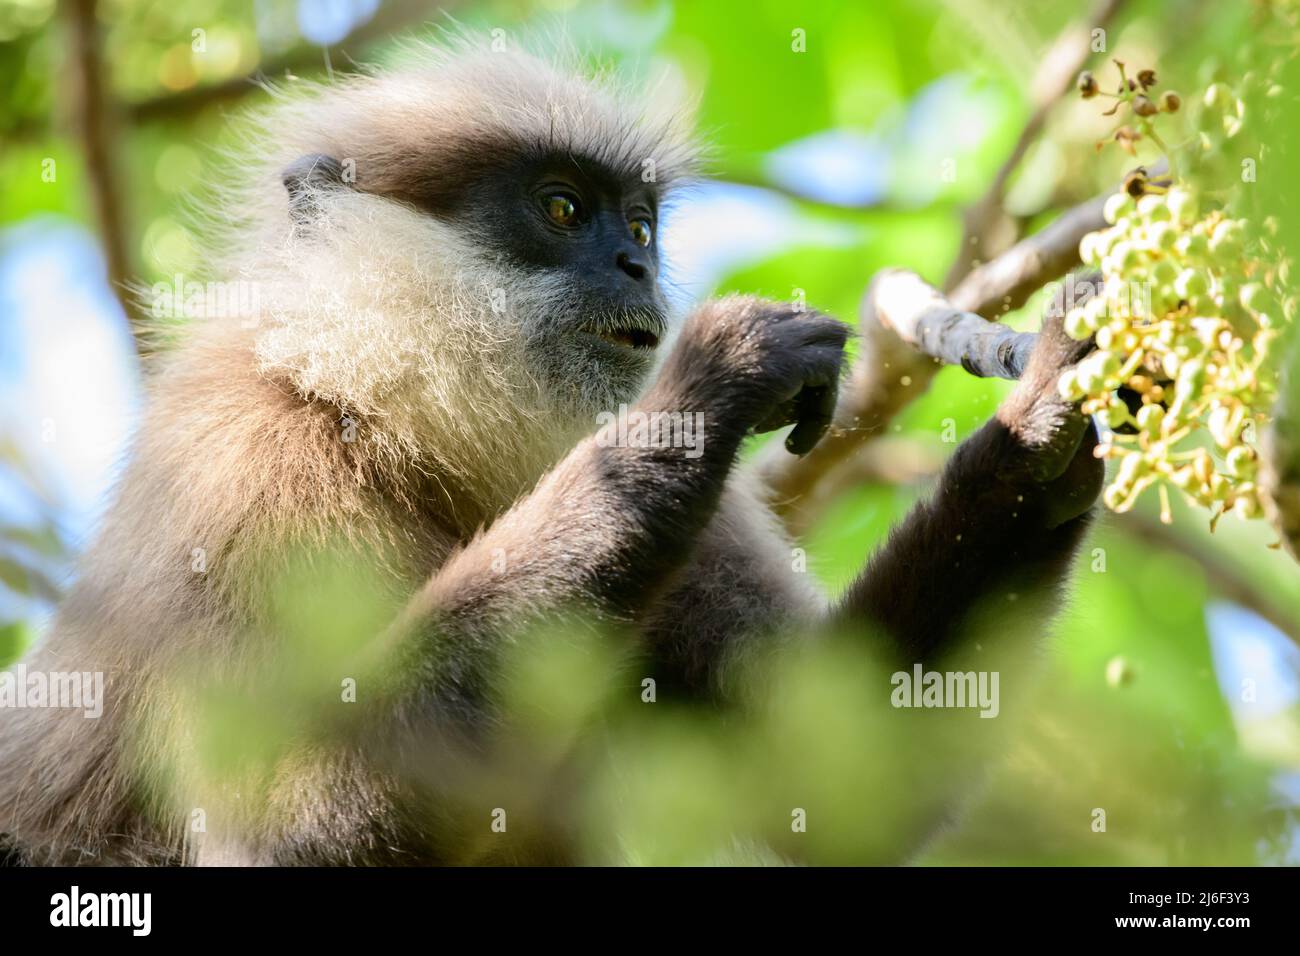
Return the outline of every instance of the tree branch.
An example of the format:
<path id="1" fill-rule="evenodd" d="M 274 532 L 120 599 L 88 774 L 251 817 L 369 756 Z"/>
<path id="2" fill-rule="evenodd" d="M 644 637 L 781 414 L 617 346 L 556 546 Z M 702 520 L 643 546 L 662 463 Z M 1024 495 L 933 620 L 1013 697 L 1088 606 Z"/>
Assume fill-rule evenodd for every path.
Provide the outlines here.
<path id="1" fill-rule="evenodd" d="M 1170 550 L 1188 557 L 1201 566 L 1212 590 L 1224 597 L 1256 613 L 1286 635 L 1292 642 L 1300 645 L 1300 623 L 1270 596 L 1268 585 L 1255 579 L 1230 557 L 1193 539 L 1189 534 L 1179 532 L 1152 517 L 1135 509 L 1117 517 L 1112 526 L 1132 535 L 1144 544 Z"/>
<path id="2" fill-rule="evenodd" d="M 268 79 L 278 79 L 301 72 L 323 70 L 327 58 L 331 61 L 351 61 L 354 54 L 456 6 L 458 0 L 386 0 L 372 18 L 334 45 L 324 47 L 302 44 L 260 65 L 255 72 L 179 91 L 166 93 L 120 104 L 120 111 L 124 119 L 134 124 L 187 117 L 209 106 L 238 101 L 261 88 Z M 26 139 L 47 133 L 48 122 L 44 117 L 32 116 L 18 120 L 5 134 L 15 139 Z"/>
<path id="3" fill-rule="evenodd" d="M 925 391 L 946 360 L 961 365 L 962 343 L 953 342 L 953 352 L 942 341 L 931 341 L 930 356 L 913 347 L 878 315 L 874 281 L 868 288 L 859 308 L 861 343 L 851 378 L 843 386 L 832 429 L 810 453 L 798 459 L 776 446 L 763 450 L 755 466 L 770 491 L 770 505 L 794 532 L 809 525 L 797 515 L 802 501 L 810 496 L 816 485 L 846 457 L 884 430 L 894 415 Z M 1022 307 L 1032 294 L 1079 263 L 1078 248 L 1083 236 L 1106 226 L 1101 210 L 1112 190 L 1068 210 L 1038 232 L 1022 240 L 990 262 L 970 273 L 942 302 L 942 308 L 974 317 L 992 318 Z M 1001 372 L 1022 368 L 1031 339 L 1016 339 L 1012 355 L 1003 360 L 976 363 L 980 374 L 1008 377 Z M 895 303 L 886 317 L 906 330 L 917 315 L 909 315 L 909 308 Z M 1009 332 L 999 327 L 981 347 L 991 348 L 995 359 Z M 967 320 L 957 326 L 968 339 L 978 327 Z M 1150 175 L 1159 176 L 1164 163 L 1153 165 Z M 914 329 L 911 340 L 920 346 L 922 339 Z M 931 317 L 941 326 L 945 317 L 937 314 Z"/>
<path id="4" fill-rule="evenodd" d="M 796 535 L 810 524 L 798 516 L 823 478 L 871 439 L 877 437 L 900 410 L 925 391 L 941 364 L 910 347 L 875 318 L 873 298 L 867 294 L 860 305 L 860 355 L 847 382 L 843 383 L 834 421 L 825 436 L 809 453 L 799 458 L 789 454 L 779 441 L 768 444 L 754 465 L 767 487 L 771 507 Z"/>
<path id="5" fill-rule="evenodd" d="M 998 170 L 986 193 L 963 215 L 963 234 L 957 257 L 951 265 L 943 286 L 951 291 L 968 274 L 975 262 L 991 253 L 987 243 L 996 226 L 1006 215 L 1003 208 L 1007 183 L 1034 142 L 1038 139 L 1055 104 L 1072 89 L 1076 77 L 1092 56 L 1090 30 L 1108 26 L 1124 4 L 1124 0 L 1099 0 L 1084 23 L 1072 23 L 1064 29 L 1051 46 L 1030 86 L 1036 95 L 1034 106 L 1011 151 Z"/>
<path id="6" fill-rule="evenodd" d="M 328 47 L 308 46 L 300 47 L 260 66 L 254 74 L 236 77 L 217 83 L 138 101 L 128 105 L 126 111 L 131 120 L 138 123 L 189 115 L 202 108 L 216 103 L 239 99 L 259 88 L 265 80 L 279 78 L 302 70 L 323 68 L 326 58 L 347 60 L 349 52 L 358 52 L 371 44 L 387 39 L 413 25 L 428 20 L 436 13 L 446 12 L 458 4 L 454 0 L 387 0 L 370 20 L 360 25 L 336 44 Z"/>
<path id="7" fill-rule="evenodd" d="M 1027 363 L 1037 337 L 1034 333 L 1021 333 L 1004 325 L 958 309 L 939 292 L 914 273 L 899 269 L 887 269 L 876 274 L 868 295 L 874 299 L 876 318 L 906 342 L 927 355 L 947 364 L 958 365 L 975 376 L 1017 379 Z"/>
<path id="8" fill-rule="evenodd" d="M 131 272 L 125 225 L 114 152 L 110 144 L 115 140 L 110 129 L 113 112 L 105 87 L 95 0 L 63 0 L 69 43 L 69 59 L 73 80 L 71 84 L 76 131 L 79 138 L 87 183 L 99 228 L 105 258 L 108 282 L 133 328 L 138 318 L 123 290 Z"/>
<path id="9" fill-rule="evenodd" d="M 927 389 L 943 362 L 916 350 L 877 315 L 876 283 L 872 282 L 859 308 L 860 350 L 852 374 L 843 387 L 832 429 L 809 454 L 797 459 L 776 444 L 761 453 L 755 466 L 771 492 L 770 504 L 792 530 L 808 527 L 796 514 L 818 483 L 847 457 L 881 432 L 898 412 Z M 1078 262 L 1078 245 L 1084 234 L 1105 226 L 1100 211 L 1105 197 L 1099 197 L 1065 212 L 1053 223 L 1019 243 L 963 281 L 944 302 L 949 309 L 975 317 L 1000 314 L 1023 305 L 1031 294 Z M 892 308 L 892 320 L 906 327 L 906 309 L 896 304 Z M 1021 340 L 1018 350 L 1026 349 L 1028 340 Z"/>
<path id="10" fill-rule="evenodd" d="M 1068 210 L 1038 232 L 1024 239 L 990 262 L 976 267 L 956 286 L 951 295 L 953 302 L 974 303 L 970 310 L 988 319 L 993 319 L 1021 307 L 1045 282 L 1064 274 L 1078 262 L 1078 246 L 1084 235 L 1107 227 L 1102 211 L 1108 194 L 1092 199 Z"/>

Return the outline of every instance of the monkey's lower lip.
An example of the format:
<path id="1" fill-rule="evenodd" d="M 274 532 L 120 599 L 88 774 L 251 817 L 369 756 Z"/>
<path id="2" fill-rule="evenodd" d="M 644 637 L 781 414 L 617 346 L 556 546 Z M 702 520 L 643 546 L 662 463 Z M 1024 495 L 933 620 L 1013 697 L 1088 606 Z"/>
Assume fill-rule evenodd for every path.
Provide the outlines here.
<path id="1" fill-rule="evenodd" d="M 591 334 L 609 343 L 620 347 L 641 350 L 651 350 L 657 347 L 659 343 L 659 337 L 649 330 L 632 328 L 617 330 L 587 330 Z"/>

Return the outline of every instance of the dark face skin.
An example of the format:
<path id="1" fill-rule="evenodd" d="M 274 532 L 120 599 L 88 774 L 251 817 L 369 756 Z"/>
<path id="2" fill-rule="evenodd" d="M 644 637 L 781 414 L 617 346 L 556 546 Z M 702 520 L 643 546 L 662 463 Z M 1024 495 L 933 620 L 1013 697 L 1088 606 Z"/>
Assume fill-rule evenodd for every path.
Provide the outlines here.
<path id="1" fill-rule="evenodd" d="M 397 183 L 373 183 L 363 176 L 357 186 L 405 202 L 441 219 L 457 223 L 502 270 L 506 311 L 520 320 L 531 362 L 553 392 L 585 412 L 630 400 L 641 386 L 667 329 L 667 306 L 658 282 L 659 261 L 658 234 L 659 192 L 656 183 L 644 183 L 634 168 L 615 169 L 600 160 L 560 151 L 485 143 L 481 149 L 463 149 L 458 163 L 425 167 Z M 318 213 L 312 190 L 339 184 L 339 161 L 323 155 L 306 155 L 283 172 L 294 220 L 305 225 Z"/>
<path id="2" fill-rule="evenodd" d="M 599 163 L 562 154 L 522 158 L 471 183 L 459 217 L 472 219 L 485 234 L 485 245 L 501 252 L 514 266 L 563 273 L 572 284 L 573 295 L 595 312 L 633 313 L 660 310 L 656 235 L 658 199 L 654 184 L 619 176 Z M 653 348 L 658 342 L 660 321 L 649 315 L 649 322 L 632 322 L 614 339 L 632 348 Z"/>
<path id="3" fill-rule="evenodd" d="M 488 251 L 501 257 L 507 269 L 546 286 L 547 306 L 543 315 L 531 315 L 525 320 L 531 359 L 555 390 L 588 406 L 630 400 L 648 371 L 667 328 L 666 304 L 658 283 L 659 255 L 657 238 L 658 194 L 656 186 L 597 162 L 563 152 L 519 156 L 507 165 L 488 171 L 468 184 L 449 217 L 463 223 Z"/>

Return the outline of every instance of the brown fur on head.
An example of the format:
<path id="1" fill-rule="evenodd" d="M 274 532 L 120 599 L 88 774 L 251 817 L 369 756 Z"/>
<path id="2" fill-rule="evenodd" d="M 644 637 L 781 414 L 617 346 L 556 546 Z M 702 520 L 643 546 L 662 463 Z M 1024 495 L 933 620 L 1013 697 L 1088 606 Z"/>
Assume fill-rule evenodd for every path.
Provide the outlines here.
<path id="1" fill-rule="evenodd" d="M 252 344 L 259 370 L 311 399 L 325 401 L 357 424 L 358 438 L 375 458 L 439 474 L 486 514 L 510 501 L 581 434 L 593 428 L 595 412 L 634 397 L 651 366 L 647 356 L 596 361 L 555 332 L 582 317 L 600 324 L 603 310 L 573 293 L 570 279 L 558 271 L 510 263 L 465 207 L 467 188 L 524 157 L 546 150 L 605 168 L 632 181 L 649 181 L 660 197 L 690 171 L 694 153 L 675 115 L 653 117 L 642 108 L 657 98 L 635 99 L 611 81 L 573 75 L 523 52 L 498 52 L 463 38 L 444 47 L 419 47 L 418 65 L 279 92 L 280 103 L 252 131 L 237 163 L 235 181 L 215 198 L 234 222 L 218 230 L 218 245 L 230 251 L 218 277 L 252 282 L 257 296 Z M 281 171 L 304 156 L 335 157 L 343 170 L 342 183 L 303 184 L 310 221 L 291 216 Z M 655 310 L 667 316 L 667 302 L 656 292 Z"/>

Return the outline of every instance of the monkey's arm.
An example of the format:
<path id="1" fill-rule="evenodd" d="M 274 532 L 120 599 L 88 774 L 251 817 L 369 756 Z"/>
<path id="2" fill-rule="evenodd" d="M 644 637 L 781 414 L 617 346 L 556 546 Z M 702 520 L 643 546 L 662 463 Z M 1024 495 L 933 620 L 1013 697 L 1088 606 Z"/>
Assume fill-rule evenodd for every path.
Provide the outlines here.
<path id="1" fill-rule="evenodd" d="M 885 631 L 906 663 L 925 662 L 944 651 L 980 614 L 1004 627 L 1009 620 L 1028 617 L 1043 625 L 1090 519 L 1090 509 L 1102 485 L 1104 466 L 1093 455 L 1096 432 L 1074 405 L 1061 399 L 1055 387 L 1060 372 L 1088 352 L 1092 343 L 1073 341 L 1063 332 L 1059 318 L 1048 318 L 1023 378 L 987 424 L 960 446 L 945 469 L 933 498 L 916 506 L 849 589 L 836 614 L 839 622 L 867 623 Z"/>
<path id="2" fill-rule="evenodd" d="M 1042 630 L 1070 560 L 1089 523 L 1088 511 L 1102 483 L 1103 464 L 1092 456 L 1096 435 L 1078 410 L 1059 399 L 1054 386 L 1060 370 L 1081 358 L 1092 346 L 1068 339 L 1057 322 L 1046 322 L 1038 351 L 1016 390 L 981 430 L 962 444 L 948 465 L 931 500 L 918 505 L 891 535 L 830 614 L 829 624 L 854 632 L 883 630 L 898 658 L 910 664 L 943 650 L 981 608 L 995 614 L 1001 631 L 1015 630 L 1013 620 L 1032 622 L 1018 632 L 1031 637 Z M 736 475 L 729 487 L 736 507 L 722 508 L 698 544 L 691 566 L 646 618 L 656 664 L 670 686 L 692 695 L 713 696 L 723 692 L 720 682 L 730 663 L 759 637 L 796 638 L 825 624 L 823 606 L 791 542 Z M 1014 656 L 1013 642 L 1003 639 L 1003 651 Z"/>
<path id="3" fill-rule="evenodd" d="M 478 690 L 485 652 L 499 645 L 501 635 L 570 607 L 616 621 L 634 621 L 660 596 L 690 556 L 702 530 L 710 524 L 742 439 L 751 429 L 798 421 L 791 439 L 797 444 L 814 439 L 828 420 L 848 329 L 833 319 L 754 299 L 730 298 L 707 304 L 691 317 L 656 383 L 634 410 L 650 416 L 667 413 L 645 442 L 619 444 L 610 427 L 579 445 L 539 486 L 449 560 L 406 608 L 392 635 L 407 646 L 433 643 L 437 686 Z M 682 448 L 681 416 L 698 416 L 703 428 L 692 448 Z"/>

